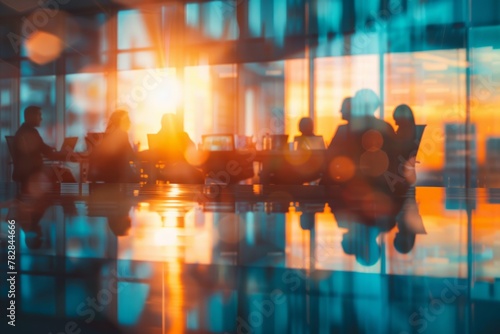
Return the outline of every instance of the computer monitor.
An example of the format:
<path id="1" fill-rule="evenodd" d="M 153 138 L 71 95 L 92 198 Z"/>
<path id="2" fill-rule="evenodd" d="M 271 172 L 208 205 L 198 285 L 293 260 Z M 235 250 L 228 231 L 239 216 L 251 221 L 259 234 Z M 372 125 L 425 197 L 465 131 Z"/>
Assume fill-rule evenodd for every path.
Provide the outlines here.
<path id="1" fill-rule="evenodd" d="M 418 151 L 421 141 L 421 140 L 423 136 L 424 131 L 426 127 L 426 124 L 422 124 L 424 125 L 416 125 L 416 137 L 417 149 Z"/>
<path id="2" fill-rule="evenodd" d="M 324 136 L 298 136 L 294 138 L 294 142 L 296 142 L 296 149 L 299 150 L 324 150 L 325 148 L 325 143 L 323 137 Z"/>
<path id="3" fill-rule="evenodd" d="M 208 151 L 232 151 L 235 149 L 234 142 L 234 134 L 211 134 L 209 135 L 202 135 L 202 146 L 203 150 Z"/>
<path id="4" fill-rule="evenodd" d="M 162 144 L 161 137 L 157 134 L 147 134 L 147 135 L 149 150 L 157 151 L 161 149 L 162 148 Z"/>

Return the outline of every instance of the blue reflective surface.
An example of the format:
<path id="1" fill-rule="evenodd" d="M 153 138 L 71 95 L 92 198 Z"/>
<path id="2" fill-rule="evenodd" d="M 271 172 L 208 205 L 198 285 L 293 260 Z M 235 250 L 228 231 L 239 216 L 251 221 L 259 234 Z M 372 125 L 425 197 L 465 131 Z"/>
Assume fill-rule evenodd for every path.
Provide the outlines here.
<path id="1" fill-rule="evenodd" d="M 186 187 L 173 185 L 154 188 L 92 189 L 88 196 L 56 195 L 34 201 L 21 197 L 3 203 L 2 240 L 7 236 L 6 219 L 16 219 L 18 254 L 16 332 L 65 332 L 65 327 L 83 333 L 390 333 L 493 333 L 499 322 L 500 298 L 499 234 L 492 211 L 497 206 L 488 199 L 493 195 L 481 190 L 475 193 L 477 205 L 468 218 L 465 210 L 447 209 L 447 188 L 417 188 L 393 223 L 378 220 L 372 225 L 343 215 L 328 196 L 311 201 L 308 192 L 322 190 L 320 186 L 268 187 L 236 186 L 224 189 L 215 197 L 201 186 Z M 2 288 L 2 300 L 6 300 L 6 289 Z"/>

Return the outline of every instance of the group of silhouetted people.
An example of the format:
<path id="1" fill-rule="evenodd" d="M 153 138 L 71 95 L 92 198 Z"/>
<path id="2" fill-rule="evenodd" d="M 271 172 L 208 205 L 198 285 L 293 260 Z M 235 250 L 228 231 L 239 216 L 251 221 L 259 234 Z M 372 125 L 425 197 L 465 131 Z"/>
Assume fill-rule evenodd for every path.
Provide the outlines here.
<path id="1" fill-rule="evenodd" d="M 399 105 L 394 112 L 394 119 L 398 128 L 395 132 L 391 125 L 375 116 L 375 112 L 380 106 L 379 98 L 372 90 L 364 89 L 357 92 L 355 96 L 344 99 L 340 110 L 342 117 L 347 123 L 339 126 L 326 151 L 326 162 L 308 177 L 321 178 L 321 184 L 328 185 L 334 184 L 343 186 L 347 196 L 354 196 L 367 187 L 374 187 L 383 192 L 392 192 L 403 193 L 415 180 L 414 166 L 418 142 L 416 138 L 416 126 L 412 110 L 406 105 Z M 128 113 L 122 110 L 117 110 L 111 114 L 105 131 L 89 152 L 89 180 L 124 183 L 140 181 L 139 172 L 131 166 L 130 161 L 139 160 L 130 143 L 128 133 L 131 123 Z M 160 130 L 150 142 L 150 150 L 142 154 L 142 161 L 151 161 L 151 165 L 145 169 L 157 178 L 176 183 L 202 183 L 205 176 L 201 169 L 188 163 L 185 157 L 188 150 L 196 150 L 195 144 L 181 128 L 174 114 L 165 114 L 162 119 Z M 43 163 L 43 156 L 50 158 L 56 150 L 44 143 L 36 128 L 41 123 L 41 108 L 34 106 L 25 109 L 25 121 L 15 135 L 12 154 L 14 166 L 13 179 L 23 184 L 44 180 L 57 183 L 53 168 L 46 168 Z M 302 118 L 299 123 L 300 136 L 295 137 L 296 150 L 312 149 L 319 136 L 314 136 L 314 126 L 311 118 Z M 155 175 L 156 165 L 155 161 L 163 161 L 163 166 Z M 295 181 L 301 184 L 307 179 L 298 177 Z"/>

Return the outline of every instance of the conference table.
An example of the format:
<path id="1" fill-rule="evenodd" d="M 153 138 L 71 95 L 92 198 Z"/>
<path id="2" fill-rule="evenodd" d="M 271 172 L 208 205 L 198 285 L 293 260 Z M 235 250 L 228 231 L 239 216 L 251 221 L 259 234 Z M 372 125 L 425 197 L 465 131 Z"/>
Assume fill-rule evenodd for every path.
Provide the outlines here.
<path id="1" fill-rule="evenodd" d="M 318 179 L 322 176 L 326 168 L 326 150 L 302 150 L 298 151 L 280 150 L 261 150 L 249 149 L 247 150 L 217 151 L 210 151 L 196 150 L 186 155 L 186 162 L 202 171 L 206 178 L 218 182 L 232 184 L 254 177 L 254 164 L 255 164 L 261 184 L 300 184 Z M 47 161 L 54 162 L 67 162 L 79 164 L 79 176 L 77 180 L 81 192 L 82 185 L 88 181 L 89 159 L 89 152 L 57 152 Z M 148 170 L 144 166 L 158 165 L 164 162 L 149 151 L 143 151 L 138 153 L 139 167 Z"/>
<path id="2" fill-rule="evenodd" d="M 263 151 L 256 151 L 255 160 L 259 162 L 260 166 L 260 183 L 265 184 L 301 184 L 319 179 L 324 173 L 326 169 L 326 150 L 267 150 Z"/>

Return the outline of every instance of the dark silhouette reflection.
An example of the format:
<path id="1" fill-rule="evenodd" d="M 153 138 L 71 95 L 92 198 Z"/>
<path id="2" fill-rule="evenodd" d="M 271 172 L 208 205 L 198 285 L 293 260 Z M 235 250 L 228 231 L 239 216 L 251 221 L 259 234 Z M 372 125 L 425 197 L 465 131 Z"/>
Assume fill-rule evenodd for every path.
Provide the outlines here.
<path id="1" fill-rule="evenodd" d="M 95 146 L 93 151 L 90 156 L 90 163 L 89 180 L 96 181 L 126 183 L 139 182 L 139 177 L 130 165 L 130 161 L 135 159 L 135 154 L 129 142 L 128 131 L 131 124 L 129 116 L 127 112 L 122 110 L 116 110 L 111 115 L 103 139 L 99 144 Z"/>
<path id="2" fill-rule="evenodd" d="M 40 126 L 42 121 L 42 115 L 41 108 L 37 106 L 28 106 L 24 111 L 24 115 L 25 121 L 17 131 L 15 135 L 12 139 L 8 139 L 13 162 L 13 172 L 12 176 L 13 180 L 20 183 L 22 192 L 27 193 L 32 193 L 37 190 L 44 190 L 36 186 L 41 183 L 52 184 L 59 182 L 75 182 L 73 175 L 69 169 L 54 165 L 44 165 L 43 158 L 53 159 L 57 157 L 56 150 L 45 143 L 36 128 Z"/>
<path id="3" fill-rule="evenodd" d="M 408 192 L 403 204 L 401 211 L 397 214 L 396 219 L 398 231 L 394 240 L 394 246 L 397 251 L 404 254 L 409 253 L 414 248 L 416 236 L 418 234 L 427 234 L 423 222 L 423 221 L 418 209 L 418 205 L 415 198 L 415 188 L 412 187 Z"/>
<path id="4" fill-rule="evenodd" d="M 175 183 L 203 183 L 204 177 L 203 172 L 189 164 L 186 159 L 186 155 L 195 152 L 196 146 L 189 136 L 181 127 L 175 114 L 163 114 L 161 122 L 161 128 L 156 135 L 149 135 L 148 139 L 149 143 L 149 149 L 150 161 L 160 161 L 162 166 L 157 169 L 150 167 L 152 178 Z"/>
<path id="5" fill-rule="evenodd" d="M 92 188 L 88 201 L 87 214 L 90 217 L 107 217 L 108 226 L 115 236 L 127 236 L 131 226 L 131 219 L 129 214 L 130 210 L 133 205 L 129 195 L 117 185 L 95 185 L 97 186 Z"/>
<path id="6" fill-rule="evenodd" d="M 107 216 L 108 226 L 115 236 L 127 236 L 131 227 L 131 221 L 129 213 L 131 206 L 127 205 L 119 204 L 117 208 L 112 209 L 110 213 Z"/>
<path id="7" fill-rule="evenodd" d="M 419 212 L 415 197 L 415 190 L 412 186 L 404 196 L 393 195 L 382 200 L 382 209 L 380 209 L 381 204 L 374 198 L 377 194 L 373 193 L 356 201 L 343 201 L 342 196 L 328 203 L 339 227 L 349 230 L 343 235 L 342 248 L 346 254 L 354 255 L 358 263 L 367 266 L 373 265 L 380 259 L 381 249 L 376 239 L 381 233 L 385 233 L 397 227 L 398 231 L 394 240 L 394 246 L 397 251 L 404 254 L 408 253 L 414 248 L 416 235 L 426 233 L 422 218 Z M 383 203 L 387 200 L 391 203 Z"/>
<path id="8" fill-rule="evenodd" d="M 30 249 L 40 249 L 44 241 L 44 239 L 40 222 L 46 211 L 52 204 L 50 201 L 32 197 L 18 196 L 15 201 L 15 206 L 13 211 L 10 215 L 21 227 L 25 233 L 25 240 L 26 246 Z"/>
<path id="9" fill-rule="evenodd" d="M 377 204 L 368 202 L 362 199 L 357 203 L 350 202 L 347 204 L 340 199 L 328 203 L 339 226 L 348 230 L 343 236 L 341 244 L 344 251 L 347 254 L 355 256 L 357 262 L 363 265 L 368 266 L 374 265 L 380 258 L 381 250 L 380 246 L 376 239 L 380 234 L 388 231 L 396 226 L 396 217 L 397 211 L 390 213 L 385 209 L 378 213 Z M 397 199 L 388 199 L 391 201 L 390 206 L 394 208 L 398 206 Z"/>

